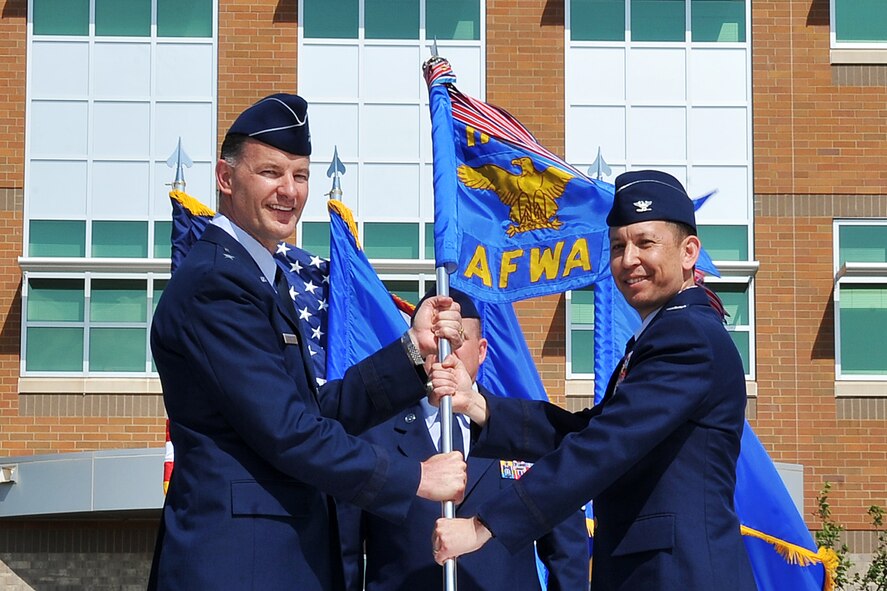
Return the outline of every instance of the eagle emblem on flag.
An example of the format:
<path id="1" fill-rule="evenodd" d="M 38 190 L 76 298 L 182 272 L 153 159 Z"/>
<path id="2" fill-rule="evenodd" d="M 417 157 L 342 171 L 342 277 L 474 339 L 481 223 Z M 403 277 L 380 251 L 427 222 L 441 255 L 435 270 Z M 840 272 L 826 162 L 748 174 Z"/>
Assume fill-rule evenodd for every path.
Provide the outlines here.
<path id="1" fill-rule="evenodd" d="M 537 171 L 530 157 L 520 157 L 512 160 L 511 164 L 521 169 L 516 173 L 492 164 L 486 164 L 473 168 L 463 164 L 457 167 L 457 176 L 464 185 L 473 190 L 487 190 L 495 192 L 502 203 L 510 208 L 509 218 L 512 222 L 506 230 L 506 234 L 510 237 L 518 233 L 541 229 L 560 229 L 563 223 L 557 218 L 558 206 L 557 200 L 562 196 L 567 184 L 574 176 L 554 166 L 549 166 L 543 171 Z"/>

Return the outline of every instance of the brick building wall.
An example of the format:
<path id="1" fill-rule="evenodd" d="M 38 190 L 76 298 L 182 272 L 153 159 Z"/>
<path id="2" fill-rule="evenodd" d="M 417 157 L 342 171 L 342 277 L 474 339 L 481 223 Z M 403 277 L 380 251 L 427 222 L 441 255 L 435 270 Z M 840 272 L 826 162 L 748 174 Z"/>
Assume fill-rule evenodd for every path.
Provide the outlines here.
<path id="1" fill-rule="evenodd" d="M 0 17 L 0 50 L 4 58 L 0 61 L 0 151 L 0 320 L 0 410 L 0 450 L 7 456 L 10 445 L 9 427 L 6 423 L 7 418 L 16 416 L 18 406 L 17 389 L 20 358 L 20 297 L 21 273 L 16 261 L 21 249 L 22 229 L 25 97 L 26 61 L 26 0 L 7 2 Z"/>
<path id="2" fill-rule="evenodd" d="M 851 536 L 858 546 L 870 545 L 868 506 L 887 504 L 887 431 L 883 398 L 835 398 L 835 372 L 833 222 L 835 218 L 887 217 L 887 77 L 884 65 L 830 64 L 829 1 L 756 1 L 752 7 L 755 194 L 755 257 L 760 263 L 756 286 L 757 374 L 758 396 L 752 424 L 774 459 L 805 464 L 805 518 L 811 527 L 817 526 L 815 497 L 825 481 L 834 483 L 830 499 L 835 520 L 858 532 Z"/>
<path id="3" fill-rule="evenodd" d="M 887 66 L 830 65 L 827 0 L 755 0 L 752 10 L 755 189 L 755 257 L 761 264 L 756 278 L 757 398 L 750 401 L 749 419 L 774 459 L 805 464 L 805 519 L 814 528 L 815 497 L 824 480 L 835 483 L 831 499 L 835 519 L 853 530 L 848 537 L 861 551 L 872 542 L 865 510 L 870 504 L 887 504 L 887 405 L 885 399 L 835 398 L 832 221 L 834 217 L 887 217 Z M 24 142 L 26 0 L 7 0 L 0 17 L 1 85 L 0 152 L 0 449 L 4 456 L 84 450 L 161 446 L 163 439 L 163 408 L 158 394 L 18 392 L 21 272 L 15 259 L 21 254 Z M 487 100 L 512 112 L 554 153 L 564 154 L 564 2 L 547 0 L 487 0 Z M 297 90 L 297 0 L 219 1 L 218 122 L 219 137 L 246 105 L 271 92 Z M 0 586 L 12 587 L 13 576 L 34 588 L 49 588 L 31 561 L 48 552 L 62 563 L 90 568 L 83 555 L 110 557 L 145 576 L 151 543 L 114 546 L 62 540 L 74 533 L 48 533 L 52 526 L 36 522 L 4 527 L 0 545 Z M 516 307 L 545 385 L 556 404 L 571 404 L 565 397 L 565 303 L 562 295 L 519 302 Z M 67 526 L 82 538 L 109 535 L 98 522 Z M 29 539 L 55 539 L 52 551 L 30 544 Z M 153 538 L 153 525 L 142 523 L 140 537 Z"/>

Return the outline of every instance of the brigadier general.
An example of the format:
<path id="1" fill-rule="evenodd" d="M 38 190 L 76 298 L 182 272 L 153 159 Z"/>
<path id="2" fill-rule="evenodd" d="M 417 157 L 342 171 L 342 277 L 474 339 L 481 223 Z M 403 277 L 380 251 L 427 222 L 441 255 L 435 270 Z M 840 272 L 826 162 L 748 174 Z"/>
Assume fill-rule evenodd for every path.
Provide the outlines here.
<path id="1" fill-rule="evenodd" d="M 482 427 L 474 451 L 489 456 L 516 454 L 536 463 L 533 468 L 510 488 L 477 508 L 475 518 L 437 521 L 432 549 L 438 562 L 478 549 L 493 537 L 513 552 L 557 523 L 588 498 L 593 499 L 596 520 L 592 574 L 592 591 L 752 591 L 755 586 L 733 501 L 746 399 L 744 373 L 738 352 L 703 289 L 694 286 L 694 269 L 700 250 L 692 202 L 676 178 L 658 171 L 631 171 L 616 177 L 614 203 L 606 221 L 610 227 L 610 266 L 617 288 L 644 320 L 611 378 L 601 404 L 575 414 L 546 403 L 486 397 L 459 387 L 463 365 L 453 357 L 433 372 L 436 396 L 455 392 L 454 409 L 468 412 L 473 422 Z"/>
<path id="2" fill-rule="evenodd" d="M 220 197 L 219 213 L 171 278 L 152 320 L 151 345 L 163 388 L 176 461 L 162 515 L 148 589 L 175 590 L 276 590 L 325 591 L 342 589 L 343 581 L 333 497 L 343 499 L 392 521 L 404 520 L 418 496 L 437 501 L 460 498 L 465 487 L 465 466 L 459 453 L 436 455 L 423 462 L 398 456 L 354 436 L 418 400 L 425 392 L 424 356 L 436 351 L 435 335 L 450 339 L 454 348 L 461 344 L 459 307 L 448 298 L 431 299 L 418 311 L 415 325 L 398 340 L 349 370 L 342 379 L 317 388 L 296 313 L 272 256 L 277 244 L 292 235 L 308 196 L 310 141 L 306 102 L 296 95 L 276 94 L 259 101 L 236 118 L 224 140 L 215 173 Z"/>

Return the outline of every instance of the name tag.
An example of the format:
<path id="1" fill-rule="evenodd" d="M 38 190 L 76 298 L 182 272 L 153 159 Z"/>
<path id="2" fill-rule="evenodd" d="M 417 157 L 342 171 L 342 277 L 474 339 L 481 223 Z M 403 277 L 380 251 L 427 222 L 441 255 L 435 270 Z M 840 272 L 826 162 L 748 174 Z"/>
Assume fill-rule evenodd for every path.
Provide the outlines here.
<path id="1" fill-rule="evenodd" d="M 288 345 L 299 345 L 299 339 L 297 335 L 288 333 L 282 333 L 284 343 Z"/>
<path id="2" fill-rule="evenodd" d="M 500 460 L 500 477 L 504 479 L 509 479 L 518 480 L 533 466 L 532 462 L 519 461 L 515 460 Z"/>

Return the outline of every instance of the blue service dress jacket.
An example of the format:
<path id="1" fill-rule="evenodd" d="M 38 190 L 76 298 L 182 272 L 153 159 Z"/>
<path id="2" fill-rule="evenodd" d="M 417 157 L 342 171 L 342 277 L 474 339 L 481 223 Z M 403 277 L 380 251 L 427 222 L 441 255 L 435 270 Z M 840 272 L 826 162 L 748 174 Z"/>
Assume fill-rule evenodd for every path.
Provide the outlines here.
<path id="1" fill-rule="evenodd" d="M 441 588 L 444 570 L 434 562 L 431 549 L 431 533 L 435 522 L 441 515 L 441 503 L 417 499 L 403 523 L 394 524 L 351 505 L 339 504 L 340 525 L 347 591 L 380 591 L 433 590 Z M 511 552 L 493 539 L 479 551 L 459 558 L 457 562 L 458 591 L 540 591 L 532 540 Z M 580 591 L 588 588 L 588 539 L 583 512 L 576 510 L 549 533 L 540 536 L 537 543 L 540 558 L 549 570 L 548 591 Z M 427 427 L 421 405 L 415 405 L 362 435 L 367 440 L 419 462 L 437 452 Z M 456 517 L 472 516 L 481 503 L 495 497 L 516 481 L 501 476 L 499 459 L 472 457 L 470 450 L 467 460 L 468 480 L 464 501 L 456 507 Z M 364 541 L 366 546 L 366 562 L 363 557 Z"/>
<path id="2" fill-rule="evenodd" d="M 354 436 L 417 400 L 424 394 L 424 382 L 397 341 L 349 370 L 341 381 L 332 381 L 317 389 L 293 307 L 277 295 L 247 251 L 225 231 L 211 224 L 172 277 L 158 305 L 152 324 L 151 345 L 163 388 L 176 462 L 163 510 L 149 587 L 162 590 L 276 590 L 325 591 L 341 589 L 343 582 L 333 497 L 343 499 L 393 520 L 403 520 L 412 506 L 420 477 L 419 462 L 409 462 Z"/>
<path id="3" fill-rule="evenodd" d="M 735 473 L 746 404 L 744 373 L 739 354 L 702 289 L 690 288 L 676 295 L 658 312 L 634 344 L 622 371 L 616 368 L 601 404 L 580 413 L 570 413 L 550 404 L 487 397 L 491 418 L 478 435 L 475 452 L 484 455 L 522 454 L 536 465 L 518 483 L 478 509 L 479 516 L 503 545 L 514 551 L 547 529 L 588 498 L 593 498 L 596 524 L 593 546 L 592 591 L 752 591 L 755 585 L 734 507 Z"/>

